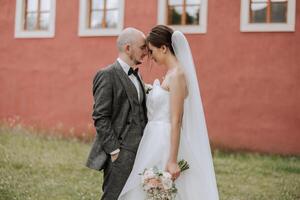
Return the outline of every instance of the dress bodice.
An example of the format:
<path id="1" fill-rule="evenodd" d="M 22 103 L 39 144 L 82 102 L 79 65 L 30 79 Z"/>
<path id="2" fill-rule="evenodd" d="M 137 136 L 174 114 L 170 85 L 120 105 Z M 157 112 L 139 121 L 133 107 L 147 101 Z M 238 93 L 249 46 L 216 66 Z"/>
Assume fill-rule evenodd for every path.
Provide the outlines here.
<path id="1" fill-rule="evenodd" d="M 159 80 L 156 79 L 153 84 L 153 88 L 152 89 L 147 96 L 147 113 L 148 119 L 149 121 L 153 121 L 170 122 L 170 101 L 169 97 L 170 93 L 166 90 L 161 87 Z"/>

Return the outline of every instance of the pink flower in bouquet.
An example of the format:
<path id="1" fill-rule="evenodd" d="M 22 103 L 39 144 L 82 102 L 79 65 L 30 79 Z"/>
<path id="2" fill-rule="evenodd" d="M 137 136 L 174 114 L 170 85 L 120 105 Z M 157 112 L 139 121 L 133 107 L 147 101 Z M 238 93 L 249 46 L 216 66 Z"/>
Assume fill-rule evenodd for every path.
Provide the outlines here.
<path id="1" fill-rule="evenodd" d="M 153 178 L 149 179 L 147 184 L 148 184 L 149 187 L 154 188 L 161 188 L 162 184 L 160 180 L 156 178 Z"/>

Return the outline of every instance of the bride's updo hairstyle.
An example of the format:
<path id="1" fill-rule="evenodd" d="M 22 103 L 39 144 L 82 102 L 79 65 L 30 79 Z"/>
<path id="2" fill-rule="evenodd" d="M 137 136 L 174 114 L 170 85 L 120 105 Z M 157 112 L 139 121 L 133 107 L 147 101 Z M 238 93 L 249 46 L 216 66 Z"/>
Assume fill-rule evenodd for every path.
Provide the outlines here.
<path id="1" fill-rule="evenodd" d="M 174 32 L 170 27 L 163 25 L 158 25 L 154 27 L 153 27 L 148 35 L 146 39 L 147 43 L 152 43 L 150 44 L 158 48 L 159 48 L 164 45 L 168 48 L 173 55 L 175 55 L 172 45 L 172 40 L 171 40 L 173 32 Z"/>

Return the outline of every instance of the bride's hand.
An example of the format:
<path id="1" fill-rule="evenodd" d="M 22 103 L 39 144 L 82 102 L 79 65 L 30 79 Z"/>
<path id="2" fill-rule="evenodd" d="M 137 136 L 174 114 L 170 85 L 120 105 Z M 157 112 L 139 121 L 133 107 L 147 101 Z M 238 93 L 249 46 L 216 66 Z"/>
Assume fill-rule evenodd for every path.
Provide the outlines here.
<path id="1" fill-rule="evenodd" d="M 172 179 L 173 181 L 177 179 L 179 177 L 180 173 L 180 169 L 177 163 L 175 162 L 168 162 L 166 167 L 166 171 L 170 173 L 172 177 Z"/>

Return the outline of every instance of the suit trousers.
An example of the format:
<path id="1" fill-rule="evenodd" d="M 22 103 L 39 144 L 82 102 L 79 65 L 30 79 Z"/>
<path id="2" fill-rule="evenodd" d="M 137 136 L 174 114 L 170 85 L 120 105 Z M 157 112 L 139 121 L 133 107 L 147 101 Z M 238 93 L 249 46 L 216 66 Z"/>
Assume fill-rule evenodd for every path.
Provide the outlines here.
<path id="1" fill-rule="evenodd" d="M 118 158 L 113 162 L 112 162 L 110 157 L 108 158 L 107 165 L 104 170 L 104 180 L 102 188 L 103 192 L 103 194 L 101 198 L 101 200 L 117 200 L 128 178 L 133 167 L 134 162 L 136 154 L 136 153 L 125 149 L 121 149 L 119 153 Z"/>

